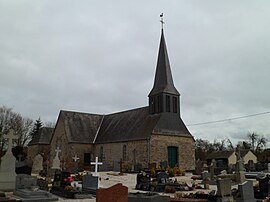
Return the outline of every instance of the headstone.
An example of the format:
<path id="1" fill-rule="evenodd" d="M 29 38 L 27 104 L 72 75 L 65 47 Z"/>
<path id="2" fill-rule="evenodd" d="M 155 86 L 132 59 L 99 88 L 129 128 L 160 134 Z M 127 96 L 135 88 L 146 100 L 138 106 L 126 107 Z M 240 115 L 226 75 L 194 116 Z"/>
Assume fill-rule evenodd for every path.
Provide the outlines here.
<path id="1" fill-rule="evenodd" d="M 124 186 L 120 183 L 116 184 L 111 187 L 104 189 L 106 188 L 101 188 L 97 190 L 96 197 L 96 202 L 109 202 L 107 201 L 114 202 L 128 202 L 128 187 Z"/>
<path id="2" fill-rule="evenodd" d="M 98 162 L 98 157 L 96 157 L 95 160 L 95 162 L 91 162 L 91 165 L 95 165 L 95 173 L 94 171 L 93 176 L 99 176 L 98 171 L 98 166 L 104 164 L 102 162 Z"/>
<path id="3" fill-rule="evenodd" d="M 79 159 L 77 155 L 77 154 L 73 157 L 72 158 L 74 161 L 74 168 L 73 173 L 77 173 L 78 171 L 78 163 Z"/>
<path id="4" fill-rule="evenodd" d="M 137 174 L 137 178 L 136 189 L 145 191 L 149 191 L 150 187 L 150 183 L 151 179 L 150 174 L 145 172 L 142 172 Z"/>
<path id="5" fill-rule="evenodd" d="M 136 173 L 141 172 L 142 168 L 143 168 L 142 165 L 143 164 L 138 163 L 134 165 L 134 172 L 138 172 Z"/>
<path id="6" fill-rule="evenodd" d="M 169 182 L 169 174 L 166 172 L 161 172 L 157 173 L 157 182 L 160 183 L 165 183 Z"/>
<path id="7" fill-rule="evenodd" d="M 116 172 L 120 172 L 120 161 L 113 161 L 113 171 Z"/>
<path id="8" fill-rule="evenodd" d="M 236 202 L 255 202 L 254 195 L 253 186 L 252 181 L 246 181 L 243 183 L 238 185 L 238 189 L 240 193 L 240 198 L 236 198 Z"/>
<path id="9" fill-rule="evenodd" d="M 61 170 L 60 165 L 60 161 L 59 154 L 61 151 L 59 148 L 58 146 L 55 151 L 56 153 L 54 160 L 53 158 L 52 169 L 56 169 Z"/>
<path id="10" fill-rule="evenodd" d="M 13 156 L 12 151 L 12 143 L 13 139 L 17 139 L 18 137 L 15 135 L 13 130 L 10 130 L 8 134 L 3 136 L 5 137 L 4 138 L 8 139 L 8 147 L 5 155 L 1 158 L 0 171 L 0 190 L 5 191 L 11 191 L 15 189 L 16 175 L 15 170 L 15 166 L 16 158 Z"/>
<path id="11" fill-rule="evenodd" d="M 268 165 L 268 173 L 270 173 L 270 163 L 266 164 Z"/>
<path id="12" fill-rule="evenodd" d="M 208 179 L 212 176 L 211 175 L 209 172 L 205 171 L 204 170 L 201 174 L 202 180 Z"/>
<path id="13" fill-rule="evenodd" d="M 29 159 L 28 159 L 21 154 L 19 154 L 18 157 L 18 161 L 16 161 L 15 166 L 15 170 L 16 174 L 26 174 L 31 175 L 32 167 L 32 161 Z"/>
<path id="14" fill-rule="evenodd" d="M 96 192 L 98 188 L 99 184 L 99 178 L 98 176 L 94 176 L 91 174 L 86 174 L 88 175 L 84 175 L 82 179 L 82 188 L 83 192 L 94 195 L 96 195 Z"/>
<path id="15" fill-rule="evenodd" d="M 54 201 L 59 199 L 57 198 L 47 191 L 39 190 L 39 188 L 37 185 L 37 178 L 34 176 L 32 176 L 24 174 L 18 174 L 16 177 L 16 188 L 13 194 L 14 197 L 22 201 L 29 201 L 33 202 L 44 201 Z"/>
<path id="16" fill-rule="evenodd" d="M 41 154 L 37 154 L 34 158 L 33 162 L 32 171 L 33 174 L 39 174 L 41 170 L 42 171 L 43 169 L 43 156 L 42 158 Z"/>
<path id="17" fill-rule="evenodd" d="M 217 182 L 217 200 L 218 202 L 222 202 L 233 201 L 233 198 L 231 192 L 231 179 L 227 178 L 223 179 L 218 179 Z"/>

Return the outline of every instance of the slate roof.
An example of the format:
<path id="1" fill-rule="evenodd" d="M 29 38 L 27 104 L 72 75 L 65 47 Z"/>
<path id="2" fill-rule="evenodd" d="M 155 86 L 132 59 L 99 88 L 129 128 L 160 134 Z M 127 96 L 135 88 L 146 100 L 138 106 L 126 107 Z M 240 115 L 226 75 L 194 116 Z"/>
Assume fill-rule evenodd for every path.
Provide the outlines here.
<path id="1" fill-rule="evenodd" d="M 57 121 L 62 121 L 64 124 L 65 130 L 68 140 L 69 143 L 93 143 L 98 131 L 103 118 L 103 115 L 92 114 L 77 112 L 67 111 L 61 110 L 59 116 L 59 120 Z"/>
<path id="2" fill-rule="evenodd" d="M 230 157 L 234 152 L 234 150 L 230 150 L 232 151 L 218 151 L 210 153 L 206 158 L 207 159 L 226 159 Z M 241 150 L 240 153 L 241 157 L 243 157 L 251 150 Z"/>
<path id="3" fill-rule="evenodd" d="M 29 143 L 28 145 L 30 146 L 33 145 L 49 145 L 51 140 L 54 128 L 44 127 L 42 127 L 39 131 L 33 138 Z"/>
<path id="4" fill-rule="evenodd" d="M 192 137 L 180 117 L 171 117 L 177 114 L 162 114 L 150 115 L 147 107 L 139 108 L 130 110 L 106 115 L 89 114 L 85 113 L 66 111 L 61 111 L 59 115 L 58 121 L 64 123 L 65 131 L 69 142 L 84 143 L 107 143 L 127 141 L 149 139 L 152 133 L 166 135 L 175 135 L 188 137 Z"/>
<path id="5" fill-rule="evenodd" d="M 162 30 L 159 49 L 158 58 L 156 69 L 154 84 L 152 89 L 148 96 L 151 96 L 156 95 L 160 93 L 167 93 L 176 95 L 180 95 L 176 88 L 175 88 L 171 71 L 166 45 L 163 29 Z"/>

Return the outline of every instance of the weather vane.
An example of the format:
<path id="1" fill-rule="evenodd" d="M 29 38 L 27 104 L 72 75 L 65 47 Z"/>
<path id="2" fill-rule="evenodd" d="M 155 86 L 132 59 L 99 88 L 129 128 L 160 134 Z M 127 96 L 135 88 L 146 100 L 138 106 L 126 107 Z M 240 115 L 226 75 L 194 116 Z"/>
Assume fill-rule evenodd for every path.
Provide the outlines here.
<path id="1" fill-rule="evenodd" d="M 162 30 L 165 23 L 163 19 L 163 13 L 161 13 L 160 16 L 161 20 L 160 18 L 161 26 Z"/>

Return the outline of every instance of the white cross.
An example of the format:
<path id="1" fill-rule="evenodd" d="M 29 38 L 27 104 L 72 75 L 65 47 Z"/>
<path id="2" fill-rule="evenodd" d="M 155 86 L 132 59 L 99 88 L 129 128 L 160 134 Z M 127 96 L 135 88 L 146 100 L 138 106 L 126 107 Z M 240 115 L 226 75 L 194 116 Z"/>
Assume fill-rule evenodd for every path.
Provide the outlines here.
<path id="1" fill-rule="evenodd" d="M 12 129 L 10 129 L 8 134 L 3 136 L 5 137 L 4 138 L 8 139 L 8 146 L 7 153 L 12 153 L 13 139 L 18 139 L 18 136 L 14 135 L 14 130 Z"/>
<path id="2" fill-rule="evenodd" d="M 58 148 L 60 147 L 58 146 L 55 151 L 56 153 L 56 158 L 59 158 L 59 153 L 62 151 Z"/>
<path id="3" fill-rule="evenodd" d="M 71 158 L 74 159 L 74 160 L 76 163 L 78 159 L 79 161 L 78 155 L 77 157 L 77 153 L 74 157 Z"/>
<path id="4" fill-rule="evenodd" d="M 95 165 L 95 171 L 94 176 L 98 176 L 98 165 L 102 165 L 103 163 L 102 162 L 98 162 L 98 157 L 96 157 L 95 160 L 95 162 L 91 162 L 91 165 Z"/>

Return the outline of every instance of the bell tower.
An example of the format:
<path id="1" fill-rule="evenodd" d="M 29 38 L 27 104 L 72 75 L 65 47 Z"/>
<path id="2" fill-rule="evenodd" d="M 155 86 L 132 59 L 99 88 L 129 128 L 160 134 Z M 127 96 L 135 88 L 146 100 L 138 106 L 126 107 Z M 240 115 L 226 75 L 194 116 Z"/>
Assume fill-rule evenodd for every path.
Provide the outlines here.
<path id="1" fill-rule="evenodd" d="M 180 118 L 180 94 L 175 87 L 174 84 L 171 71 L 166 45 L 163 28 L 162 26 L 161 33 L 160 44 L 159 49 L 156 69 L 154 83 L 153 87 L 148 96 L 149 98 L 149 113 L 152 114 L 158 114 L 165 113 L 178 114 Z"/>

